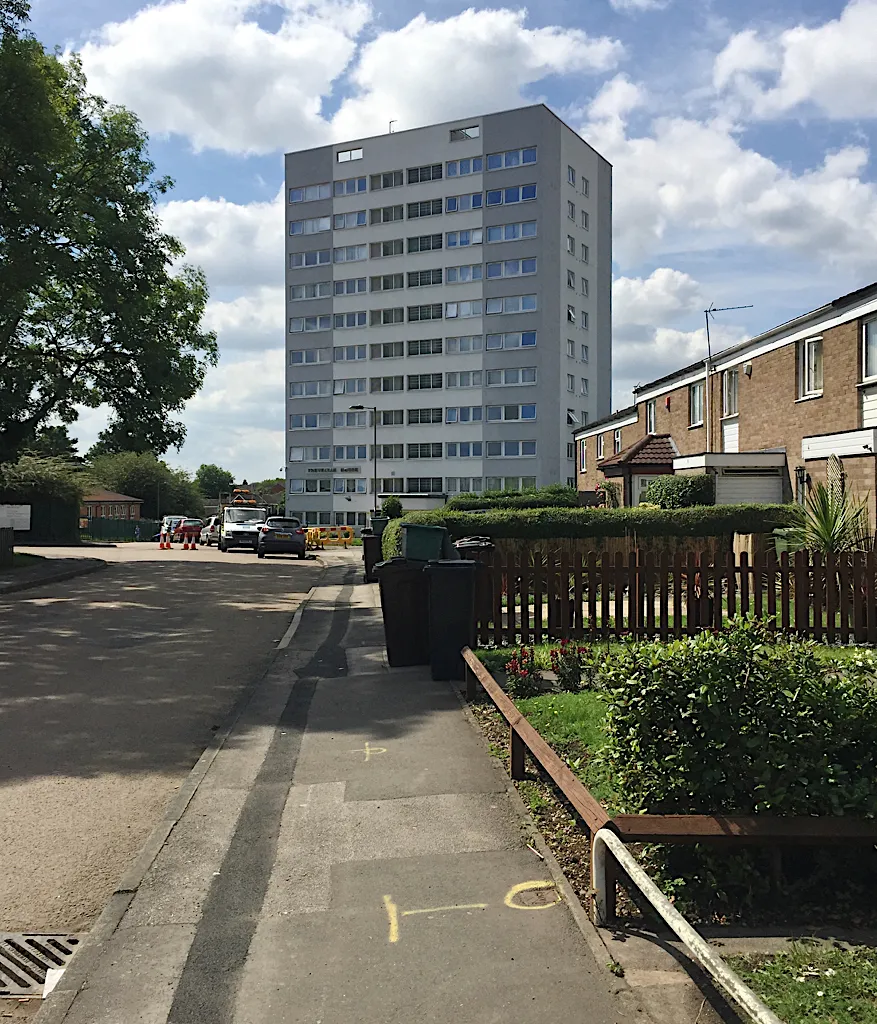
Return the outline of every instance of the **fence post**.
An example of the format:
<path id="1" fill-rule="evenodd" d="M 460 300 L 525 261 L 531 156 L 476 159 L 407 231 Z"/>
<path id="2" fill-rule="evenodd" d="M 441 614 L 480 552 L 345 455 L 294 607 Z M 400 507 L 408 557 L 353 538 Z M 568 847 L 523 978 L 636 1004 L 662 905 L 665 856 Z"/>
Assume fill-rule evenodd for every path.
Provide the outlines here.
<path id="1" fill-rule="evenodd" d="M 466 699 L 470 702 L 474 701 L 477 692 L 476 683 L 476 677 L 467 662 L 465 664 Z"/>
<path id="2" fill-rule="evenodd" d="M 514 726 L 510 726 L 510 775 L 513 780 L 522 780 L 526 777 L 525 762 L 526 748 L 523 740 L 516 731 Z"/>

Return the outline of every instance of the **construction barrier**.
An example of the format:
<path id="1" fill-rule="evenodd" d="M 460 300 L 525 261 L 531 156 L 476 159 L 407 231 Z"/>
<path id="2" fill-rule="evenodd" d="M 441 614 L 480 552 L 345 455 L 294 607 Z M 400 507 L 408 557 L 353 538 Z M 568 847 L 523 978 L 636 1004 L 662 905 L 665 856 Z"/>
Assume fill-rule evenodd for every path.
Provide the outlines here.
<path id="1" fill-rule="evenodd" d="M 306 534 L 306 548 L 309 550 L 319 550 L 323 549 L 323 543 L 319 528 L 308 528 Z"/>

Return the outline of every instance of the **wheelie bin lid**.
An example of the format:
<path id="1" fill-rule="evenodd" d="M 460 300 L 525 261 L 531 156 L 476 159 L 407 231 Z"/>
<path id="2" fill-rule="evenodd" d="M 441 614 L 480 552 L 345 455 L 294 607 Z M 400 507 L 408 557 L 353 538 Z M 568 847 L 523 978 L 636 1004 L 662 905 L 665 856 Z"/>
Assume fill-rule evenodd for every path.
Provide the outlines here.
<path id="1" fill-rule="evenodd" d="M 430 561 L 426 564 L 423 571 L 427 573 L 439 571 L 443 572 L 451 570 L 470 572 L 475 572 L 477 563 L 473 561 L 469 561 L 461 559 L 441 559 Z"/>

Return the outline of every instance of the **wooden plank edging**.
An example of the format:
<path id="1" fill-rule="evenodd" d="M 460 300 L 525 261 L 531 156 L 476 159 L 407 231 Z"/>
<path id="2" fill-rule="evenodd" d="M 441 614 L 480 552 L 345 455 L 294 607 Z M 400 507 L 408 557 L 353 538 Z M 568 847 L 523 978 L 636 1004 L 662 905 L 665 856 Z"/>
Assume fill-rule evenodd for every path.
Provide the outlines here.
<path id="1" fill-rule="evenodd" d="M 535 759 L 546 771 L 592 832 L 604 827 L 612 828 L 625 843 L 644 842 L 660 842 L 674 844 L 701 843 L 823 845 L 842 843 L 877 843 L 877 819 L 836 816 L 743 816 L 692 814 L 649 815 L 623 814 L 610 818 L 609 814 L 525 717 L 470 648 L 464 647 L 461 653 L 468 668 L 477 678 L 498 710 Z"/>
<path id="2" fill-rule="evenodd" d="M 592 832 L 611 825 L 609 814 L 522 714 L 470 648 L 464 647 L 461 652 L 465 662 L 481 684 L 510 727 L 523 741 L 530 752 L 558 786 L 566 798 L 579 814 Z"/>

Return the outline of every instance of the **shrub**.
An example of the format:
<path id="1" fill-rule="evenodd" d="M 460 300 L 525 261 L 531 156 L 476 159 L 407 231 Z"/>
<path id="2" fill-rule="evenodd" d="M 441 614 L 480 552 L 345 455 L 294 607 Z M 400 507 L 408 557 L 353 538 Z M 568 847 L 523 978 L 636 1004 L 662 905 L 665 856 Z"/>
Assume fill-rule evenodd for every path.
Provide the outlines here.
<path id="1" fill-rule="evenodd" d="M 0 500 L 9 503 L 30 503 L 36 500 L 54 500 L 78 505 L 85 489 L 92 485 L 86 473 L 66 459 L 55 457 L 46 458 L 27 455 L 23 455 L 16 462 L 0 464 Z"/>
<path id="2" fill-rule="evenodd" d="M 519 651 L 515 652 L 506 664 L 506 688 L 513 697 L 522 698 L 532 697 L 542 692 L 543 676 L 536 662 L 535 653 L 531 648 L 521 647 Z"/>
<path id="3" fill-rule="evenodd" d="M 877 740 L 877 690 L 864 672 L 846 673 L 818 658 L 813 642 L 770 635 L 763 623 L 739 620 L 729 629 L 717 634 L 706 632 L 668 644 L 648 643 L 620 647 L 606 656 L 599 675 L 610 691 L 608 763 L 630 809 L 654 813 L 709 813 L 872 816 L 877 814 L 877 773 L 862 768 L 873 763 Z"/>
<path id="4" fill-rule="evenodd" d="M 468 535 L 536 540 L 638 536 L 643 537 L 707 537 L 726 536 L 736 533 L 770 533 L 774 528 L 789 525 L 796 514 L 792 505 L 742 505 L 702 506 L 683 509 L 595 508 L 493 509 L 480 513 L 440 509 L 406 514 L 402 520 L 392 520 L 383 533 L 383 554 L 386 559 L 401 553 L 401 524 L 405 522 L 447 527 L 453 540 Z"/>
<path id="5" fill-rule="evenodd" d="M 575 489 L 564 485 L 550 485 L 541 489 L 527 492 L 487 492 L 481 495 L 473 494 L 461 495 L 448 501 L 445 508 L 456 511 L 466 511 L 488 509 L 517 509 L 563 507 L 575 508 L 579 506 L 578 494 Z"/>
<path id="6" fill-rule="evenodd" d="M 577 692 L 583 688 L 584 674 L 589 665 L 590 659 L 590 649 L 586 646 L 580 645 L 571 640 L 562 640 L 559 648 L 552 648 L 550 652 L 550 662 L 552 671 L 556 674 L 558 686 L 561 690 L 573 692 Z"/>
<path id="7" fill-rule="evenodd" d="M 403 514 L 403 509 L 401 501 L 396 495 L 389 495 L 383 499 L 381 509 L 382 515 L 391 519 L 401 518 Z"/>
<path id="8" fill-rule="evenodd" d="M 655 477 L 646 487 L 643 497 L 646 502 L 655 504 L 664 509 L 675 509 L 715 504 L 715 480 L 711 474 L 688 475 L 664 475 Z"/>

